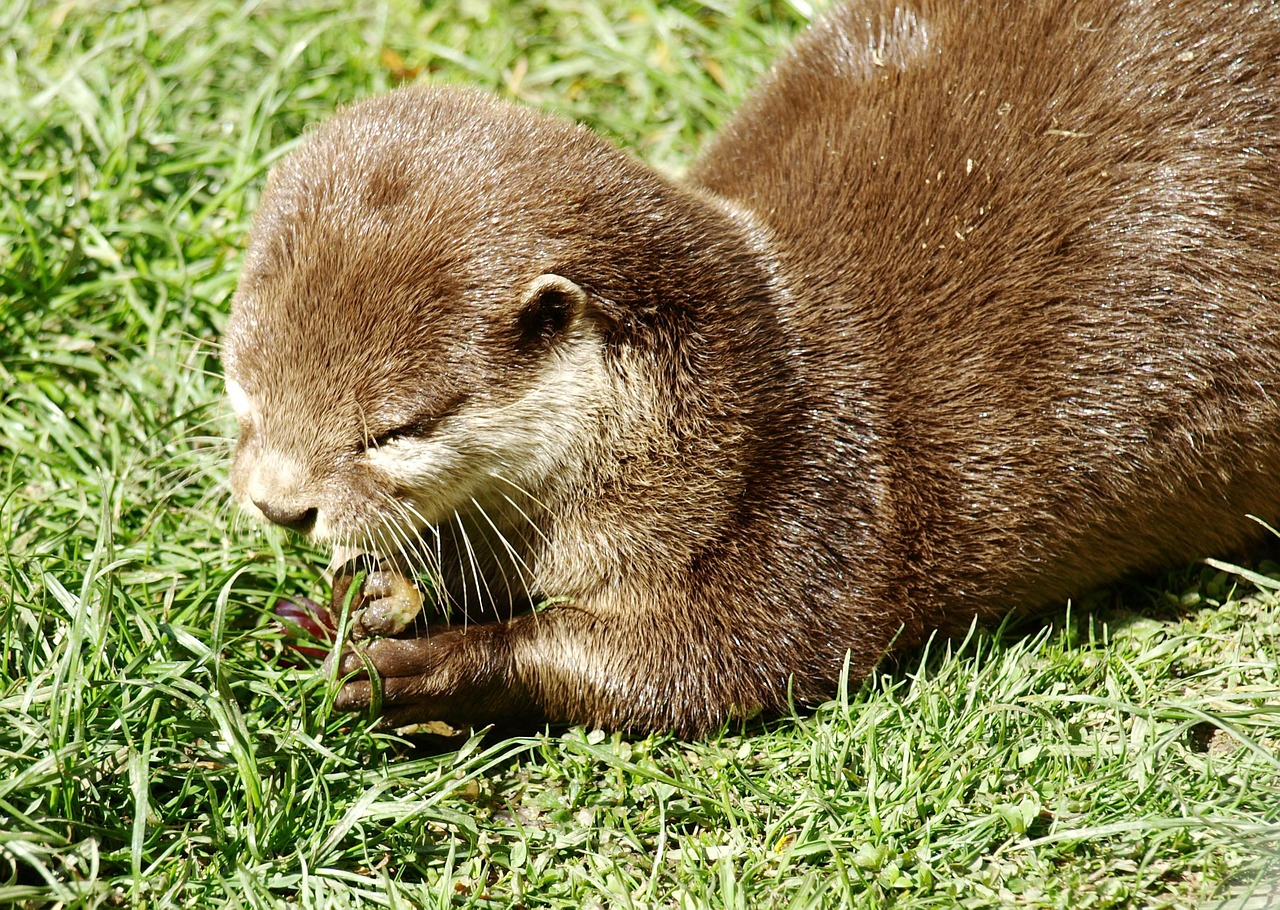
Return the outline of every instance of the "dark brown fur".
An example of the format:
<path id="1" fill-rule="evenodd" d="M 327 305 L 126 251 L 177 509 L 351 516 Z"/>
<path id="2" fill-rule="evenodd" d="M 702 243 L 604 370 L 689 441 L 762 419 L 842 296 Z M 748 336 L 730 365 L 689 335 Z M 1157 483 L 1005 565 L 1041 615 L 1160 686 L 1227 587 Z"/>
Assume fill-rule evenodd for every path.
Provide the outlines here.
<path id="1" fill-rule="evenodd" d="M 1280 7 L 1271 0 L 1128 2 L 861 2 L 832 10 L 785 57 L 677 186 L 577 128 L 461 91 L 413 88 L 355 106 L 320 131 L 276 173 L 259 215 L 228 339 L 228 370 L 261 404 L 243 432 L 236 469 L 243 477 L 268 443 L 309 467 L 258 480 L 278 513 L 295 517 L 314 505 L 352 518 L 332 539 L 369 538 L 374 505 L 401 495 L 361 459 L 361 443 L 408 421 L 461 421 L 526 400 L 535 366 L 577 352 L 610 383 L 556 463 L 521 475 L 519 500 L 540 528 L 533 534 L 499 490 L 478 485 L 473 502 L 498 516 L 492 526 L 464 504 L 446 535 L 443 569 L 455 599 L 466 598 L 467 559 L 447 551 L 452 528 L 501 527 L 527 562 L 531 596 L 567 598 L 532 615 L 369 644 L 392 723 L 539 718 L 698 735 L 731 716 L 829 697 L 848 653 L 853 675 L 866 674 L 890 647 L 1011 610 L 1055 604 L 1125 575 L 1237 547 L 1259 536 L 1247 513 L 1276 518 L 1280 505 Z M 521 600 L 497 556 L 484 559 L 496 611 Z M 546 273 L 564 277 L 558 321 L 529 283 Z M 368 703 L 368 682 L 347 683 L 339 703 L 354 710 Z"/>

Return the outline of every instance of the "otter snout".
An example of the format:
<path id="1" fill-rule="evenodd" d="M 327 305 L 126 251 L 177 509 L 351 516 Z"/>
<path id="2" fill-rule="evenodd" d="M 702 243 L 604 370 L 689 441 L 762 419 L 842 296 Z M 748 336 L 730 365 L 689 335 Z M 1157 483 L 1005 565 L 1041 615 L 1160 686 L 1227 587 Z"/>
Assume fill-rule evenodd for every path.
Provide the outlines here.
<path id="1" fill-rule="evenodd" d="M 319 511 L 317 507 L 300 508 L 295 506 L 283 505 L 272 502 L 254 500 L 253 504 L 262 514 L 265 519 L 277 525 L 304 535 L 309 534 L 315 527 Z"/>
<path id="2" fill-rule="evenodd" d="M 278 452 L 267 450 L 243 439 L 232 466 L 231 483 L 234 496 L 246 508 L 268 522 L 309 537 L 325 522 L 322 512 L 327 511 L 308 470 L 302 462 Z"/>

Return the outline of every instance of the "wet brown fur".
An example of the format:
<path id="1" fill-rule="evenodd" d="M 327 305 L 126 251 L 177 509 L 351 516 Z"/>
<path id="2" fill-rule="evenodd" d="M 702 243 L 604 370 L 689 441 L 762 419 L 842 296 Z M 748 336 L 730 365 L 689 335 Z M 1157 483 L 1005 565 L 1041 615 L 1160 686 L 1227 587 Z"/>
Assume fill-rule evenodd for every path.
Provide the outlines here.
<path id="1" fill-rule="evenodd" d="M 540 719 L 701 734 L 733 715 L 831 696 L 847 653 L 855 676 L 867 673 L 888 648 L 1011 610 L 1056 604 L 1124 575 L 1235 548 L 1259 536 L 1247 514 L 1280 515 L 1280 11 L 1274 1 L 864 2 L 834 8 L 796 43 L 678 185 L 663 179 L 582 129 L 463 90 L 413 87 L 348 108 L 275 171 L 256 223 L 227 341 L 227 369 L 262 406 L 243 429 L 236 469 L 241 497 L 260 445 L 288 449 L 306 468 L 272 490 L 295 510 L 313 502 L 357 528 L 398 492 L 361 460 L 364 442 L 408 421 L 461 421 L 520 401 L 539 365 L 577 355 L 599 366 L 603 391 L 555 463 L 474 491 L 530 566 L 533 598 L 566 598 L 531 615 L 370 644 L 390 721 Z M 585 292 L 546 334 L 522 332 L 531 282 L 548 273 Z M 489 543 L 489 609 L 502 613 L 522 600 L 500 545 Z M 444 555 L 454 597 L 467 597 L 465 558 Z M 369 699 L 367 682 L 347 683 L 339 703 L 357 709 Z M 454 523 L 484 537 L 485 522 L 465 506 Z M 539 524 L 533 534 L 508 495 Z"/>

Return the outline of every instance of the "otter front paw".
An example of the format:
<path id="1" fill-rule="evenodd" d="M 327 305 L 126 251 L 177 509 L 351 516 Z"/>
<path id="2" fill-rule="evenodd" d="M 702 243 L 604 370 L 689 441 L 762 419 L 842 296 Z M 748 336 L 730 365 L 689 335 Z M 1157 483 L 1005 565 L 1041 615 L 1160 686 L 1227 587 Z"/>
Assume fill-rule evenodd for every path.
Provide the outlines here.
<path id="1" fill-rule="evenodd" d="M 530 715 L 527 695 L 515 683 L 502 637 L 496 627 L 479 626 L 469 629 L 444 631 L 413 639 L 380 639 L 348 647 L 331 655 L 326 665 L 337 659 L 339 677 L 347 677 L 334 702 L 338 710 L 367 713 L 373 706 L 375 689 L 380 689 L 380 709 L 383 726 L 398 727 L 434 721 L 462 725 Z M 370 680 L 370 672 L 377 675 L 377 686 Z"/>

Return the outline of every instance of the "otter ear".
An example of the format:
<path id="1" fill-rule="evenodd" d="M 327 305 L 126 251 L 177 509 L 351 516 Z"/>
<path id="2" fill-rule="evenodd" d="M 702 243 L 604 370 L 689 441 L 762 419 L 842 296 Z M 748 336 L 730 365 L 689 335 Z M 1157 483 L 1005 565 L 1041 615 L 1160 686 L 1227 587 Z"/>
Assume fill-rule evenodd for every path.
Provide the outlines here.
<path id="1" fill-rule="evenodd" d="M 517 332 L 522 344 L 545 346 L 555 341 L 584 313 L 589 303 L 589 297 L 585 290 L 573 282 L 559 275 L 548 273 L 536 277 L 528 286 L 522 298 L 516 325 Z"/>

